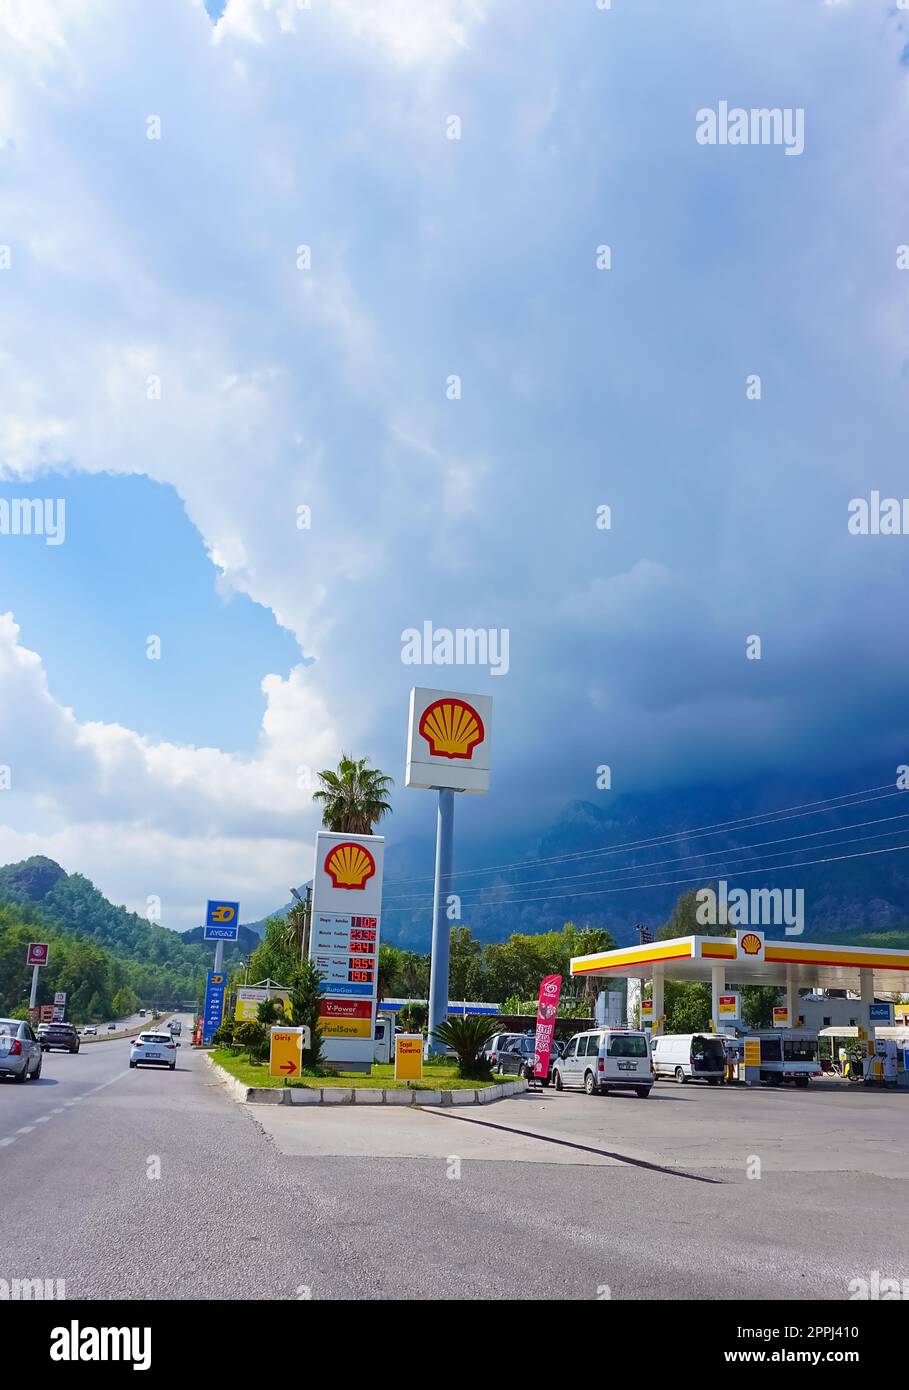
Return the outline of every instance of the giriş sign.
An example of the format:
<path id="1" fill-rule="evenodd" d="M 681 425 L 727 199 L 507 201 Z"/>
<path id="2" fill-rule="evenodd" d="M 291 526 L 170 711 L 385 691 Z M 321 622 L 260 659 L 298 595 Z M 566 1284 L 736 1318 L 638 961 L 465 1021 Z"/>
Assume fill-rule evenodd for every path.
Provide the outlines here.
<path id="1" fill-rule="evenodd" d="M 449 789 L 479 793 L 488 791 L 490 775 L 492 715 L 492 697 L 464 694 L 416 687 L 411 691 L 409 717 L 405 786 L 432 789 Z"/>

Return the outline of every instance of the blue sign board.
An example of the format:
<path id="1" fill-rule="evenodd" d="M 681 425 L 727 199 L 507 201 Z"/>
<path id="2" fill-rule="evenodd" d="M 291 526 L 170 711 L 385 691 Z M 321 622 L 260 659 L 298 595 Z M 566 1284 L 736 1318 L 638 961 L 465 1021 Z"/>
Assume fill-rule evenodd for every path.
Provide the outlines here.
<path id="1" fill-rule="evenodd" d="M 892 1003 L 886 1002 L 879 1002 L 869 1004 L 869 1022 L 888 1025 L 892 1024 L 893 1020 L 893 1007 Z"/>
<path id="2" fill-rule="evenodd" d="M 222 1022 L 227 975 L 223 972 L 208 971 L 206 979 L 206 986 L 202 1025 L 203 1045 L 211 1042 L 212 1036 Z"/>
<path id="3" fill-rule="evenodd" d="M 320 992 L 334 997 L 363 997 L 372 998 L 373 992 L 373 986 L 369 983 L 340 983 L 322 980 L 320 984 Z"/>
<path id="4" fill-rule="evenodd" d="M 207 906 L 206 920 L 204 928 L 204 941 L 237 941 L 239 926 L 239 904 L 235 902 L 228 902 L 217 900 L 209 900 Z"/>

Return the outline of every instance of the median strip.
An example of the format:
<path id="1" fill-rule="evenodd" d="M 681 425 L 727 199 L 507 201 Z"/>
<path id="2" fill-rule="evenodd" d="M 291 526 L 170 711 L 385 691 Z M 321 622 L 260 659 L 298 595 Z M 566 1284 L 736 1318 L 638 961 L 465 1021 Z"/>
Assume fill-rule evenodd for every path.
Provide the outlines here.
<path id="1" fill-rule="evenodd" d="M 433 1106 L 456 1107 L 470 1105 L 487 1105 L 527 1090 L 527 1082 L 522 1079 L 475 1089 L 470 1088 L 439 1090 L 402 1088 L 358 1087 L 355 1083 L 349 1086 L 289 1086 L 255 1087 L 240 1081 L 214 1060 L 210 1053 L 205 1053 L 206 1060 L 217 1077 L 240 1103 L 300 1106 L 332 1105 L 391 1106 Z"/>

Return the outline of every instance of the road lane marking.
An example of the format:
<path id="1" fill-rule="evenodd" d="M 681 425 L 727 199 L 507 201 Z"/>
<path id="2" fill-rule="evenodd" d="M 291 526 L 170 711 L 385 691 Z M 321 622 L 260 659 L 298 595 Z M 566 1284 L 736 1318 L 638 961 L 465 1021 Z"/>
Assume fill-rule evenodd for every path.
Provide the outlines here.
<path id="1" fill-rule="evenodd" d="M 16 1132 L 16 1134 L 25 1134 L 33 1131 L 34 1125 L 27 1125 L 19 1128 Z"/>
<path id="2" fill-rule="evenodd" d="M 65 1113 L 64 1107 L 55 1107 L 51 1114 L 61 1114 Z"/>
<path id="3" fill-rule="evenodd" d="M 52 1116 L 46 1115 L 37 1118 L 35 1122 L 39 1124 L 48 1122 Z"/>
<path id="4" fill-rule="evenodd" d="M 0 1140 L 0 1147 L 9 1146 L 15 1142 L 15 1137 L 8 1137 Z"/>

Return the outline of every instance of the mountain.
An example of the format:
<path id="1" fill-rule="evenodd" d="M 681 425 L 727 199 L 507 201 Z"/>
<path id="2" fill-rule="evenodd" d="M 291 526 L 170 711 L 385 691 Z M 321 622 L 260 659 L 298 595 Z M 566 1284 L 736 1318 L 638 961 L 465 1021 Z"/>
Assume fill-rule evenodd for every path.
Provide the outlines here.
<path id="1" fill-rule="evenodd" d="M 511 932 L 537 932 L 560 927 L 566 921 L 608 928 L 620 945 L 637 941 L 635 926 L 641 921 L 654 930 L 667 921 L 680 894 L 727 879 L 730 888 L 783 888 L 804 893 L 804 936 L 808 941 L 905 932 L 909 927 L 909 853 L 875 853 L 902 845 L 909 837 L 900 827 L 905 814 L 900 791 L 875 768 L 846 782 L 817 780 L 766 780 L 740 786 L 705 786 L 620 795 L 596 802 L 573 800 L 532 840 L 502 835 L 477 842 L 456 837 L 453 891 L 461 895 L 460 919 L 484 943 L 506 939 Z M 428 951 L 431 933 L 433 859 L 430 842 L 395 842 L 392 836 L 386 848 L 383 902 L 383 941 L 417 951 Z M 781 925 L 768 927 L 771 935 L 784 933 Z M 487 871 L 489 865 L 513 865 Z"/>

